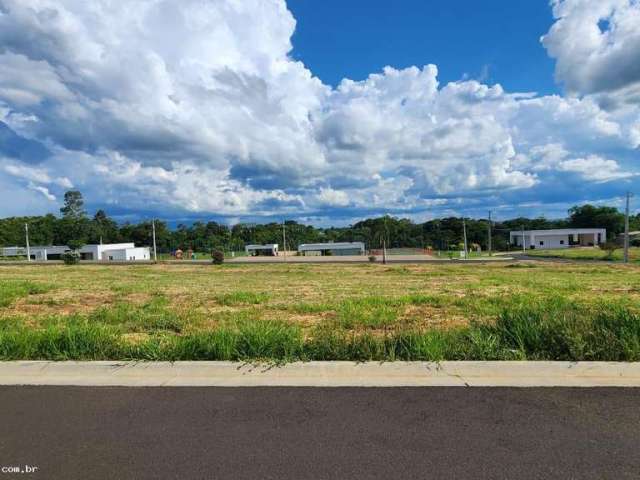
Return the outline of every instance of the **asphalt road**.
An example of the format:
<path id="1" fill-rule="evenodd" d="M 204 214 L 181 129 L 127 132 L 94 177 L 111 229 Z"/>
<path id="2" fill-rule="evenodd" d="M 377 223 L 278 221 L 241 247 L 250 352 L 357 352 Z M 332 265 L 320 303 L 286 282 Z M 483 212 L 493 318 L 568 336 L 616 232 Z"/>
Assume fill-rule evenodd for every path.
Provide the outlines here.
<path id="1" fill-rule="evenodd" d="M 632 389 L 405 388 L 164 388 L 0 387 L 0 467 L 29 465 L 38 469 L 35 474 L 0 474 L 0 478 L 85 479 L 440 479 L 640 479 L 640 391 Z"/>

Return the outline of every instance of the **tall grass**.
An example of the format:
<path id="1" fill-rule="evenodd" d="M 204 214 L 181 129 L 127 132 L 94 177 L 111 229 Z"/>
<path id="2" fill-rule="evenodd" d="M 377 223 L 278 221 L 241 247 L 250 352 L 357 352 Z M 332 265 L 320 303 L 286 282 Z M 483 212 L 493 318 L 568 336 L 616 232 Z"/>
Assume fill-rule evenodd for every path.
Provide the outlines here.
<path id="1" fill-rule="evenodd" d="M 152 300 L 140 307 L 127 303 L 120 303 L 110 307 L 103 307 L 96 310 L 89 315 L 89 320 L 93 322 L 116 326 L 121 330 L 125 332 L 138 333 L 147 333 L 161 330 L 165 330 L 179 333 L 183 330 L 185 322 L 181 319 L 175 311 L 167 308 L 168 301 L 163 297 L 156 297 Z"/>
<path id="2" fill-rule="evenodd" d="M 604 303 L 588 307 L 563 299 L 551 299 L 543 301 L 515 302 L 507 306 L 491 321 L 475 322 L 468 326 L 449 330 L 436 329 L 425 331 L 395 330 L 382 334 L 347 329 L 331 324 L 321 324 L 306 338 L 299 326 L 281 321 L 244 318 L 222 323 L 212 330 L 177 333 L 171 328 L 149 328 L 142 340 L 132 341 L 122 334 L 122 320 L 127 317 L 119 307 L 112 312 L 102 311 L 89 316 L 49 322 L 44 328 L 35 329 L 17 321 L 5 321 L 0 328 L 0 360 L 27 359 L 80 359 L 209 360 L 270 360 L 274 361 L 313 360 L 381 360 L 569 360 L 640 361 L 640 315 L 626 307 Z M 134 313 L 141 322 L 166 320 L 163 313 L 152 313 L 162 305 L 152 305 L 147 313 Z M 390 307 L 383 300 L 372 311 Z M 376 300 L 364 302 L 371 307 Z"/>
<path id="3" fill-rule="evenodd" d="M 30 295 L 45 293 L 51 289 L 51 287 L 43 284 L 26 281 L 4 280 L 0 282 L 0 308 L 6 307 L 12 304 L 16 299 Z"/>

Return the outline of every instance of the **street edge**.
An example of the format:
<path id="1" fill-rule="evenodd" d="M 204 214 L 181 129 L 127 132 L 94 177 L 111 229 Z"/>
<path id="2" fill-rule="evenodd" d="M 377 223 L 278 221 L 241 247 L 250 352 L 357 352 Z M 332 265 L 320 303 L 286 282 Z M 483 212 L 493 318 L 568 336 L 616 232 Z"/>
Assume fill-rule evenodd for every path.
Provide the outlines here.
<path id="1" fill-rule="evenodd" d="M 164 362 L 98 361 L 87 362 L 15 361 L 0 363 L 0 385 L 68 386 L 171 387 L 432 387 L 640 387 L 640 362 L 522 362 L 506 361 L 380 362 L 296 362 L 284 364 L 196 361 L 190 362 Z"/>

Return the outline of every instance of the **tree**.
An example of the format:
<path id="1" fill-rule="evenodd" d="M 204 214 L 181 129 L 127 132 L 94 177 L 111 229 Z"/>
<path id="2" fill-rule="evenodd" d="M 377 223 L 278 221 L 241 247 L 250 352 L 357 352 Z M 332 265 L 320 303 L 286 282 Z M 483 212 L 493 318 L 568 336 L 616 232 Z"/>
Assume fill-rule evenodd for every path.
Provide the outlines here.
<path id="1" fill-rule="evenodd" d="M 64 199 L 64 206 L 60 210 L 63 218 L 67 218 L 80 219 L 86 216 L 86 213 L 84 209 L 84 201 L 81 192 L 75 190 L 65 192 Z"/>
<path id="2" fill-rule="evenodd" d="M 59 222 L 56 234 L 56 243 L 79 245 L 81 246 L 73 249 L 76 250 L 86 243 L 90 234 L 90 223 L 86 216 L 82 194 L 78 190 L 67 191 L 64 196 L 64 206 L 59 210 L 62 214 L 62 218 Z"/>
<path id="3" fill-rule="evenodd" d="M 105 243 L 111 243 L 117 241 L 119 235 L 117 223 L 113 220 L 109 218 L 104 210 L 98 210 L 91 221 L 89 241 L 93 243 L 100 243 L 101 241 Z"/>
<path id="4" fill-rule="evenodd" d="M 613 207 L 598 207 L 587 204 L 582 206 L 574 206 L 569 211 L 569 226 L 580 228 L 606 228 L 608 238 L 612 239 L 624 230 L 624 215 Z"/>

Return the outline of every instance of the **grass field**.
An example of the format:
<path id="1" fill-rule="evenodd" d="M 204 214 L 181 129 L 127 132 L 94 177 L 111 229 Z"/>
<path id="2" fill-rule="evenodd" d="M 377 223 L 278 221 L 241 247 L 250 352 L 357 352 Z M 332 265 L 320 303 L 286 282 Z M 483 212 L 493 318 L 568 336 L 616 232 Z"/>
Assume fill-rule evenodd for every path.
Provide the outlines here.
<path id="1" fill-rule="evenodd" d="M 606 265 L 524 263 L 477 265 L 444 264 L 440 265 L 321 264 L 191 265 L 73 266 L 0 266 L 0 359 L 53 359 L 278 360 L 400 360 L 487 359 L 640 360 L 640 266 Z"/>
<path id="2" fill-rule="evenodd" d="M 597 247 L 585 247 L 583 248 L 555 249 L 547 250 L 531 250 L 527 251 L 527 255 L 537 257 L 556 258 L 576 260 L 612 260 L 621 261 L 623 258 L 623 249 L 614 250 L 613 258 L 609 258 L 607 252 Z M 640 248 L 636 247 L 629 248 L 629 257 L 631 262 L 640 262 Z"/>

